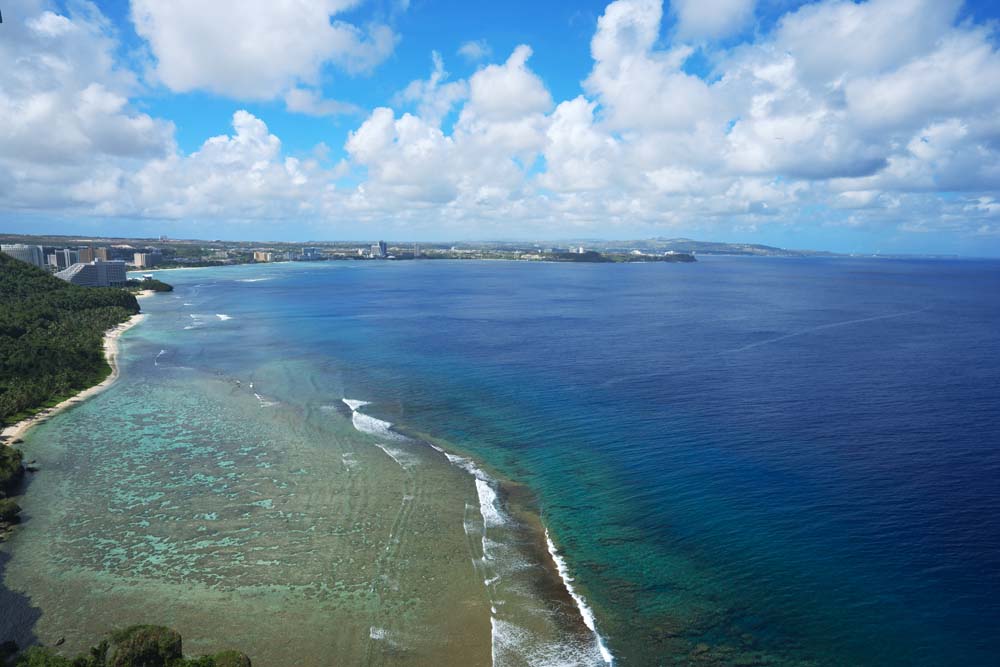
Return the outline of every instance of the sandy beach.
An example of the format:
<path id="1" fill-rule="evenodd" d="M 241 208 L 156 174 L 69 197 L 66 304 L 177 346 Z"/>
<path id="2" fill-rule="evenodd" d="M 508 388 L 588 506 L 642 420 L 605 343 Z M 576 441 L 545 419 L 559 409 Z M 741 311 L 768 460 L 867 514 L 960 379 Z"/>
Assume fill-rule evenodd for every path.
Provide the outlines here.
<path id="1" fill-rule="evenodd" d="M 4 428 L 0 434 L 3 444 L 11 445 L 15 440 L 22 439 L 30 428 L 47 420 L 65 410 L 101 392 L 113 383 L 119 376 L 119 368 L 117 362 L 117 357 L 119 349 L 118 339 L 125 331 L 140 323 L 146 315 L 140 313 L 133 316 L 128 320 L 114 327 L 106 332 L 103 343 L 106 358 L 112 369 L 111 374 L 100 383 L 88 388 L 50 408 L 45 409 L 30 417 Z M 136 296 L 140 298 L 151 295 L 153 291 L 145 291 Z"/>

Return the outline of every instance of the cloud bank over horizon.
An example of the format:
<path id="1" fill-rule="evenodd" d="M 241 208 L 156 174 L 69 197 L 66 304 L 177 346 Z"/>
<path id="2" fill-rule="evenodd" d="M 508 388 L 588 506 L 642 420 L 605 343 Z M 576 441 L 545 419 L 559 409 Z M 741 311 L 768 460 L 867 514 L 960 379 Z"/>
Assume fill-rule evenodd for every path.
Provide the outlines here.
<path id="1" fill-rule="evenodd" d="M 326 0 L 317 3 L 227 2 L 212 3 L 132 1 L 128 18 L 116 21 L 92 3 L 23 0 L 6 9 L 0 37 L 0 154 L 0 220 L 48 221 L 76 218 L 119 235 L 139 221 L 152 221 L 164 230 L 202 225 L 233 238 L 245 230 L 273 229 L 273 238 L 390 235 L 401 238 L 619 237 L 633 235 L 771 238 L 771 232 L 815 246 L 852 234 L 902 250 L 924 247 L 929 237 L 944 250 L 975 248 L 1000 256 L 1000 61 L 995 22 L 972 20 L 960 0 L 827 0 L 801 4 L 766 21 L 754 0 L 618 0 L 602 7 L 589 33 L 590 62 L 575 95 L 558 95 L 568 86 L 532 65 L 556 44 L 522 43 L 500 50 L 490 35 L 462 34 L 426 52 L 426 75 L 386 89 L 375 104 L 343 96 L 336 82 L 362 81 L 377 89 L 400 64 L 396 50 L 406 41 L 406 2 L 366 14 L 361 0 Z M 163 100 L 194 104 L 203 99 L 231 107 L 231 129 L 183 149 L 176 120 Z M 288 149 L 281 136 L 307 121 L 324 124 Z M 448 65 L 469 73 L 454 77 Z"/>

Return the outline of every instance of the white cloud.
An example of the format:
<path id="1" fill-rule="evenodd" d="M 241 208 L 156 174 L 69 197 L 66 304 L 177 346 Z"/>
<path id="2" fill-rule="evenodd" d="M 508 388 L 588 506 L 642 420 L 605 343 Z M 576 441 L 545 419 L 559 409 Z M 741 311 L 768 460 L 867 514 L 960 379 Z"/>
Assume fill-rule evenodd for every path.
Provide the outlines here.
<path id="1" fill-rule="evenodd" d="M 284 98 L 286 107 L 289 111 L 314 116 L 333 116 L 358 113 L 361 109 L 356 105 L 335 100 L 324 99 L 320 91 L 313 89 L 299 87 L 291 89 L 286 93 Z"/>
<path id="2" fill-rule="evenodd" d="M 133 74 L 115 66 L 115 44 L 110 27 L 93 5 L 80 4 L 71 15 L 61 15 L 46 9 L 43 2 L 22 2 L 13 16 L 24 18 L 5 21 L 0 46 L 0 144 L 0 177 L 4 182 L 6 208 L 55 208 L 93 205 L 101 201 L 130 168 L 145 160 L 173 151 L 173 125 L 140 112 L 129 103 L 129 95 L 137 88 Z"/>
<path id="3" fill-rule="evenodd" d="M 610 126 L 620 130 L 691 129 L 697 124 L 725 112 L 712 98 L 708 85 L 702 79 L 682 72 L 681 67 L 691 52 L 687 46 L 664 51 L 654 49 L 662 17 L 662 6 L 658 0 L 621 0 L 610 5 L 598 22 L 598 28 L 590 46 L 595 64 L 584 85 L 585 89 L 602 104 Z"/>
<path id="4" fill-rule="evenodd" d="M 324 64 L 332 63 L 351 73 L 369 72 L 392 53 L 397 37 L 387 25 L 373 24 L 364 29 L 332 18 L 357 4 L 359 0 L 318 0 L 312 3 L 289 0 L 171 0 L 131 0 L 132 15 L 137 33 L 148 41 L 156 61 L 155 73 L 166 86 L 177 92 L 204 90 L 241 99 L 272 99 L 299 84 L 317 85 Z"/>
<path id="5" fill-rule="evenodd" d="M 245 219 L 386 226 L 460 236 L 564 235 L 576 230 L 614 236 L 615 226 L 654 233 L 765 229 L 774 225 L 849 226 L 994 237 L 1000 234 L 1000 57 L 992 28 L 957 19 L 958 0 L 823 0 L 788 13 L 767 33 L 734 47 L 703 46 L 715 69 L 707 79 L 684 71 L 693 47 L 663 39 L 664 5 L 657 0 L 619 0 L 608 5 L 591 40 L 592 66 L 579 94 L 555 101 L 545 81 L 530 67 L 531 47 L 521 44 L 502 62 L 485 62 L 467 79 L 450 78 L 440 54 L 433 52 L 431 71 L 365 117 L 345 141 L 346 160 L 327 170 L 324 146 L 291 156 L 261 118 L 239 110 L 230 134 L 210 138 L 189 155 L 175 147 L 172 124 L 141 112 L 131 101 L 140 90 L 136 76 L 116 59 L 119 46 L 107 21 L 89 4 L 63 17 L 39 2 L 26 2 L 25 20 L 7 24 L 0 53 L 0 143 L 0 208 L 46 207 L 95 215 L 236 220 Z M 262 67 L 260 82 L 225 76 L 246 53 L 217 64 L 208 53 L 193 54 L 210 72 L 170 71 L 196 87 L 278 96 L 290 111 L 321 116 L 349 112 L 348 104 L 323 98 L 317 80 L 324 63 L 341 58 L 330 43 L 312 48 L 305 26 L 296 33 L 304 45 Z M 322 8 L 324 25 L 348 4 L 327 2 Z M 278 51 L 287 36 L 275 35 Z"/>
<path id="6" fill-rule="evenodd" d="M 531 48 L 526 45 L 519 45 L 503 65 L 490 65 L 476 72 L 469 81 L 470 99 L 465 111 L 479 118 L 502 121 L 520 118 L 527 114 L 546 112 L 552 108 L 552 98 L 541 79 L 528 68 L 526 63 L 532 54 Z"/>
<path id="7" fill-rule="evenodd" d="M 726 37 L 739 31 L 752 19 L 756 0 L 671 0 L 672 11 L 676 17 L 678 36 L 684 39 L 721 38 Z"/>
<path id="8" fill-rule="evenodd" d="M 263 121 L 242 109 L 233 115 L 233 134 L 216 136 L 206 140 L 199 150 L 187 156 L 176 154 L 150 162 L 123 183 L 124 198 L 131 203 L 128 213 L 141 216 L 171 218 L 192 217 L 220 218 L 225 220 L 271 218 L 317 214 L 330 175 L 323 172 L 316 160 L 303 160 L 282 155 L 280 140 L 270 132 Z"/>
<path id="9" fill-rule="evenodd" d="M 444 68 L 444 63 L 439 53 L 432 52 L 433 70 L 427 80 L 417 80 L 410 83 L 397 97 L 396 104 L 416 104 L 419 116 L 434 125 L 440 125 L 441 121 L 452 109 L 459 102 L 468 97 L 468 84 L 464 81 L 448 81 L 448 74 Z"/>
<path id="10" fill-rule="evenodd" d="M 485 39 L 464 42 L 456 52 L 470 62 L 478 62 L 492 56 L 492 49 Z"/>

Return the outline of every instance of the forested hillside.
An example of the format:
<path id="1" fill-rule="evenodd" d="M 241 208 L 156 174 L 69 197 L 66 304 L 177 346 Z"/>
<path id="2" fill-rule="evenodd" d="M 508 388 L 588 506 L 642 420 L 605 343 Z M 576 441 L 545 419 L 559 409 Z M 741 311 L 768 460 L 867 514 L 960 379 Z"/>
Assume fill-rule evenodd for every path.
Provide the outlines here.
<path id="1" fill-rule="evenodd" d="M 43 270 L 0 253 L 0 423 L 12 423 L 26 414 L 53 404 L 103 380 L 111 371 L 104 357 L 102 343 L 104 332 L 140 311 L 135 295 L 121 289 L 79 287 L 53 277 Z"/>

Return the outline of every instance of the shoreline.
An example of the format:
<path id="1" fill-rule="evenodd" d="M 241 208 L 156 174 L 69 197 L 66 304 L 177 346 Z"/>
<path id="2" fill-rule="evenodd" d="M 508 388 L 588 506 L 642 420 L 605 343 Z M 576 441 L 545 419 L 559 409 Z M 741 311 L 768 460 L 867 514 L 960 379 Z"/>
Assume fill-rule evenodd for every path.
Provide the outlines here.
<path id="1" fill-rule="evenodd" d="M 105 332 L 103 343 L 105 357 L 111 368 L 111 373 L 100 383 L 87 388 L 51 407 L 43 409 L 37 413 L 5 428 L 0 433 L 4 445 L 12 446 L 16 440 L 22 439 L 30 429 L 46 421 L 72 407 L 103 391 L 117 380 L 120 375 L 120 370 L 117 360 L 119 349 L 118 340 L 123 333 L 144 320 L 146 314 L 138 313 Z M 136 297 L 143 298 L 151 295 L 152 291 L 145 291 Z"/>

